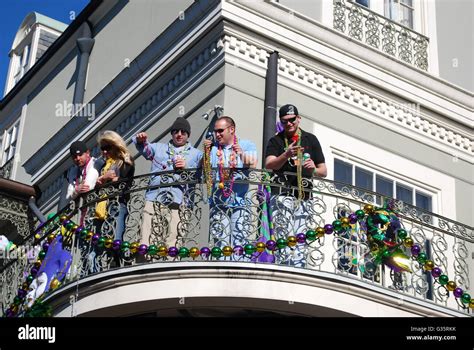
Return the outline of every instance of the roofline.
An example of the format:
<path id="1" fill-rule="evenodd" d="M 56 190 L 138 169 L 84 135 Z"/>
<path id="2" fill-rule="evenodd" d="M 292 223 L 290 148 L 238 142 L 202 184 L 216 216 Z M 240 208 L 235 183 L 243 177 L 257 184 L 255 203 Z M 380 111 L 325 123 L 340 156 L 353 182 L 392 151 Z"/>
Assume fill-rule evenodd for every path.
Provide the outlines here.
<path id="1" fill-rule="evenodd" d="M 53 43 L 38 61 L 26 73 L 22 78 L 8 93 L 0 102 L 0 111 L 4 109 L 6 106 L 28 82 L 49 60 L 67 41 L 80 27 L 98 7 L 102 4 L 103 0 L 91 0 L 89 4 L 84 8 L 76 19 L 71 23 L 57 40 L 53 42 Z"/>
<path id="2" fill-rule="evenodd" d="M 46 26 L 50 28 L 58 31 L 63 32 L 67 29 L 68 25 L 65 23 L 48 16 L 38 12 L 34 11 L 31 12 L 35 14 L 36 19 L 36 23 L 39 24 Z M 46 21 L 48 22 L 50 23 L 46 23 Z"/>

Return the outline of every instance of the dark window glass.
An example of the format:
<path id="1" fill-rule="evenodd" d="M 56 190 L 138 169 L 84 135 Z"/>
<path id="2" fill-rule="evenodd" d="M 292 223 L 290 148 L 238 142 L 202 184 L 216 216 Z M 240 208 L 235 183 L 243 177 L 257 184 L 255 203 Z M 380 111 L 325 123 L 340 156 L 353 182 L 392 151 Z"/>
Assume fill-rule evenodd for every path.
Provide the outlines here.
<path id="1" fill-rule="evenodd" d="M 431 196 L 426 195 L 417 191 L 416 192 L 416 206 L 428 211 L 432 211 L 432 200 Z"/>
<path id="2" fill-rule="evenodd" d="M 408 204 L 413 204 L 413 200 L 412 195 L 413 191 L 411 188 L 398 184 L 397 183 L 396 190 L 396 198 Z"/>
<path id="3" fill-rule="evenodd" d="M 334 180 L 337 182 L 341 182 L 347 184 L 352 185 L 352 165 L 348 163 L 342 161 L 338 159 L 335 159 L 334 164 Z M 336 184 L 336 188 L 340 189 L 343 186 L 339 184 Z"/>
<path id="4" fill-rule="evenodd" d="M 355 186 L 360 187 L 368 190 L 373 191 L 373 173 L 369 171 L 356 167 L 355 174 Z"/>
<path id="5" fill-rule="evenodd" d="M 381 176 L 377 175 L 376 178 L 376 192 L 377 192 L 387 197 L 389 197 L 393 198 L 393 181 L 385 178 Z M 379 204 L 383 204 L 381 196 L 377 196 L 377 203 Z"/>
<path id="6" fill-rule="evenodd" d="M 432 197 L 417 191 L 416 192 L 415 194 L 416 206 L 428 212 L 432 212 Z M 417 211 L 418 217 L 424 222 L 428 223 L 432 223 L 433 219 L 431 215 L 428 213 L 421 211 Z"/>
<path id="7" fill-rule="evenodd" d="M 369 7 L 369 0 L 356 0 L 356 3 L 363 6 L 368 7 Z"/>

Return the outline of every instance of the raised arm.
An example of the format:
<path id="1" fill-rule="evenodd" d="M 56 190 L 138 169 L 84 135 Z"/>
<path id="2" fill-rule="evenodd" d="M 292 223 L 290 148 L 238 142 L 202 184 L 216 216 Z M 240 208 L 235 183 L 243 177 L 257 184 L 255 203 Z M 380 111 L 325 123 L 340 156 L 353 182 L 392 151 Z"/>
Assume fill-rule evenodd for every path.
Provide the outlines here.
<path id="1" fill-rule="evenodd" d="M 155 154 L 155 149 L 154 144 L 150 144 L 147 142 L 148 138 L 147 134 L 145 132 L 141 132 L 136 135 L 137 136 L 132 137 L 132 141 L 134 144 L 137 150 L 144 158 L 148 160 L 152 160 L 154 158 Z"/>

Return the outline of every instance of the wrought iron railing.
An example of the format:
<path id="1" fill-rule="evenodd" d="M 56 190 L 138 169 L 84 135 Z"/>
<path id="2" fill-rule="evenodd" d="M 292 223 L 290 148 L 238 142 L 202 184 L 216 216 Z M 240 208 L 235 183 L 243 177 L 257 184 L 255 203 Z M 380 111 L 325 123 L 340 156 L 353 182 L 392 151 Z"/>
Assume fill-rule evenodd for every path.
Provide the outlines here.
<path id="1" fill-rule="evenodd" d="M 474 242 L 474 228 L 364 189 L 318 178 L 303 180 L 304 199 L 299 200 L 301 187 L 294 186 L 294 174 L 278 175 L 262 170 L 239 170 L 234 172 L 235 183 L 229 197 L 222 196 L 216 188 L 214 169 L 210 192 L 200 170 L 190 169 L 179 173 L 165 172 L 137 176 L 127 182 L 116 183 L 87 193 L 79 204 L 74 202 L 39 227 L 17 250 L 24 253 L 20 258 L 5 260 L 0 275 L 2 309 L 10 315 L 16 315 L 28 310 L 34 300 L 45 256 L 53 247 L 58 236 L 62 237 L 62 246 L 69 258 L 58 258 L 56 269 L 47 281 L 46 289 L 68 284 L 92 274 L 123 266 L 145 263 L 172 262 L 178 260 L 213 260 L 270 263 L 333 273 L 371 285 L 375 284 L 403 295 L 408 295 L 445 307 L 470 312 L 472 304 L 468 291 L 472 286 L 469 279 L 468 252 L 472 250 Z M 178 218 L 175 225 L 178 238 L 170 243 L 167 233 L 172 213 Z M 144 242 L 141 233 L 145 212 L 153 218 L 149 226 L 150 238 Z M 173 203 L 167 192 L 178 185 L 183 194 L 182 202 L 178 205 Z M 159 191 L 162 203 L 146 204 L 145 191 Z M 395 266 L 384 260 L 390 255 L 407 258 L 403 264 Z M 98 220 L 97 203 L 106 203 L 106 216 Z M 121 223 L 125 223 L 122 238 L 116 236 Z M 385 208 L 378 210 L 375 201 L 385 202 Z M 376 222 L 384 217 L 389 219 L 384 222 Z M 156 185 L 157 176 L 162 181 Z"/>
<path id="2" fill-rule="evenodd" d="M 9 179 L 11 176 L 13 168 L 13 159 L 11 159 L 5 163 L 0 169 L 0 178 L 4 178 Z"/>
<path id="3" fill-rule="evenodd" d="M 401 24 L 391 20 L 371 10 L 352 1 L 333 0 L 333 28 L 351 37 L 377 49 L 425 71 L 428 71 L 428 52 L 429 38 Z"/>

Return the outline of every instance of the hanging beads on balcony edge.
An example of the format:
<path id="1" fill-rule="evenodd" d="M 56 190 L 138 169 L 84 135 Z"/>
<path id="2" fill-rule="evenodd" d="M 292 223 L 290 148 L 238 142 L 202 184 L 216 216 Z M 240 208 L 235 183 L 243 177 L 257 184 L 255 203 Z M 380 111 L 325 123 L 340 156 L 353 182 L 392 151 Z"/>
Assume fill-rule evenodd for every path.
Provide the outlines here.
<path id="1" fill-rule="evenodd" d="M 325 235 L 336 234 L 341 235 L 351 230 L 353 225 L 359 224 L 367 234 L 369 247 L 376 263 L 385 265 L 397 272 L 404 271 L 411 272 L 408 262 L 408 251 L 411 255 L 411 259 L 419 264 L 419 268 L 431 273 L 437 283 L 448 291 L 448 295 L 451 291 L 460 307 L 474 309 L 474 301 L 469 294 L 460 287 L 430 260 L 419 244 L 415 243 L 402 226 L 396 212 L 388 205 L 381 207 L 376 207 L 367 203 L 363 208 L 325 225 L 294 236 L 254 244 L 248 244 L 243 247 L 238 245 L 234 247 L 226 246 L 222 248 L 216 247 L 202 247 L 182 248 L 140 244 L 136 242 L 127 242 L 103 237 L 75 224 L 66 216 L 60 216 L 61 228 L 60 232 L 49 234 L 30 273 L 26 278 L 10 306 L 5 312 L 6 317 L 17 317 L 20 308 L 24 303 L 30 285 L 33 281 L 37 272 L 42 265 L 47 253 L 48 245 L 60 234 L 67 239 L 74 233 L 81 238 L 105 249 L 124 252 L 128 250 L 134 254 L 176 258 L 182 259 L 190 257 L 196 260 L 200 255 L 203 259 L 227 257 L 233 254 L 239 256 L 244 254 L 248 256 L 268 250 L 273 251 L 295 246 L 299 243 L 309 244 Z M 31 315 L 47 315 L 49 309 L 38 299 L 35 308 L 31 308 Z M 51 281 L 50 290 L 55 290 L 61 285 L 57 279 Z M 41 238 L 36 234 L 37 239 Z"/>

